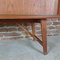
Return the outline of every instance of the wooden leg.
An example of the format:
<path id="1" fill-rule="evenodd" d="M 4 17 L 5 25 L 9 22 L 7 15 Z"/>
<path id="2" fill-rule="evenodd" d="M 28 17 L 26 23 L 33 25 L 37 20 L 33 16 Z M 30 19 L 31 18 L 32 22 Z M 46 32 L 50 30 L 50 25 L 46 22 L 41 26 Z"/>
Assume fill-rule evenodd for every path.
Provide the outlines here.
<path id="1" fill-rule="evenodd" d="M 32 23 L 32 34 L 35 35 L 35 23 Z M 35 40 L 35 37 L 33 35 L 33 40 Z"/>
<path id="2" fill-rule="evenodd" d="M 41 21 L 41 26 L 42 36 L 42 40 L 43 52 L 46 56 L 47 53 L 47 37 L 46 33 L 47 35 L 46 26 L 46 19 L 42 20 Z"/>

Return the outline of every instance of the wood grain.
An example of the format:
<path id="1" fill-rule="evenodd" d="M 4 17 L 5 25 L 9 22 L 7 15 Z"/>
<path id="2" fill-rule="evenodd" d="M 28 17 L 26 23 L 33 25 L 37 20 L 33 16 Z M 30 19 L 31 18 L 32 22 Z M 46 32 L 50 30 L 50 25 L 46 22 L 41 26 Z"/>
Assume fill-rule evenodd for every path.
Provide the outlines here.
<path id="1" fill-rule="evenodd" d="M 47 35 L 46 24 L 46 18 L 45 20 L 41 20 L 41 26 L 42 36 L 42 40 L 43 50 L 44 54 L 47 54 L 47 37 L 46 33 Z"/>
<path id="2" fill-rule="evenodd" d="M 0 14 L 11 14 L 24 15 L 55 15 L 57 11 L 56 10 L 55 8 L 57 7 L 54 8 L 55 2 L 53 2 L 57 0 L 0 0 Z M 57 6 L 57 5 L 56 4 L 56 6 Z M 55 12 L 54 13 L 54 11 L 55 11 Z"/>
<path id="3" fill-rule="evenodd" d="M 58 2 L 58 13 L 60 16 L 60 0 Z"/>

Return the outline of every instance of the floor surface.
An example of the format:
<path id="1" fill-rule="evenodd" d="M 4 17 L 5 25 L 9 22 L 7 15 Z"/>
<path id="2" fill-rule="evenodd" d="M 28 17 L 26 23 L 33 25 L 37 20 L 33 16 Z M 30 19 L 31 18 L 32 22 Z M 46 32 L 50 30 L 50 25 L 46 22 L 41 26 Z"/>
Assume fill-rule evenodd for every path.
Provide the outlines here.
<path id="1" fill-rule="evenodd" d="M 60 60 L 60 36 L 50 36 L 52 37 L 47 37 L 47 42 L 48 40 L 47 44 L 48 42 L 48 54 L 47 55 L 43 55 L 42 51 L 42 47 L 38 42 L 34 41 L 30 40 L 32 39 L 24 38 L 26 39 L 22 38 L 24 39 L 9 40 L 5 39 L 6 40 L 0 40 L 0 60 Z"/>

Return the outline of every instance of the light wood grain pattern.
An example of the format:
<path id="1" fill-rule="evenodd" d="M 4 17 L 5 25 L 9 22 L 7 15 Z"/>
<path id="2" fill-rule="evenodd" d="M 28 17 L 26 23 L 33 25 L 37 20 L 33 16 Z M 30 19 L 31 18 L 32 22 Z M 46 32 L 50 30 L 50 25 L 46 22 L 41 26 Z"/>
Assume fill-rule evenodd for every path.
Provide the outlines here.
<path id="1" fill-rule="evenodd" d="M 58 0 L 0 0 L 0 14 L 11 14 L 24 15 L 55 15 L 57 13 L 56 8 L 57 4 L 54 3 Z M 54 5 L 56 5 L 55 7 L 54 9 Z"/>
<path id="2" fill-rule="evenodd" d="M 57 12 L 57 6 L 58 0 L 45 0 L 46 2 L 46 14 L 51 15 L 53 15 L 57 13 L 56 10 Z"/>

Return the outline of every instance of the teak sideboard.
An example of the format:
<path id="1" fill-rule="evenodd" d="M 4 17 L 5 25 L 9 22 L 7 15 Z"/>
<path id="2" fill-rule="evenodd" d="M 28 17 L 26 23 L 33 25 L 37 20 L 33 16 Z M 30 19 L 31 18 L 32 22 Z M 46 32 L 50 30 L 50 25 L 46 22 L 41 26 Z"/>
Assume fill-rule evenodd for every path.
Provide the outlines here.
<path id="1" fill-rule="evenodd" d="M 53 2 L 50 0 L 0 0 L 0 24 L 5 23 L 12 24 L 12 23 L 16 24 L 21 28 L 27 33 L 31 35 L 33 38 L 33 39 L 37 38 L 35 39 L 42 45 L 43 49 L 43 52 L 46 56 L 47 52 L 47 33 L 46 24 L 46 20 L 49 18 L 56 18 L 60 19 L 60 0 L 52 0 L 55 2 Z M 33 23 L 40 23 L 41 25 L 42 39 L 41 41 L 36 35 L 35 32 L 35 24 Z M 27 28 L 25 28 L 27 27 L 22 24 L 21 26 L 20 23 L 30 23 L 32 27 L 32 32 L 29 32 Z"/>

